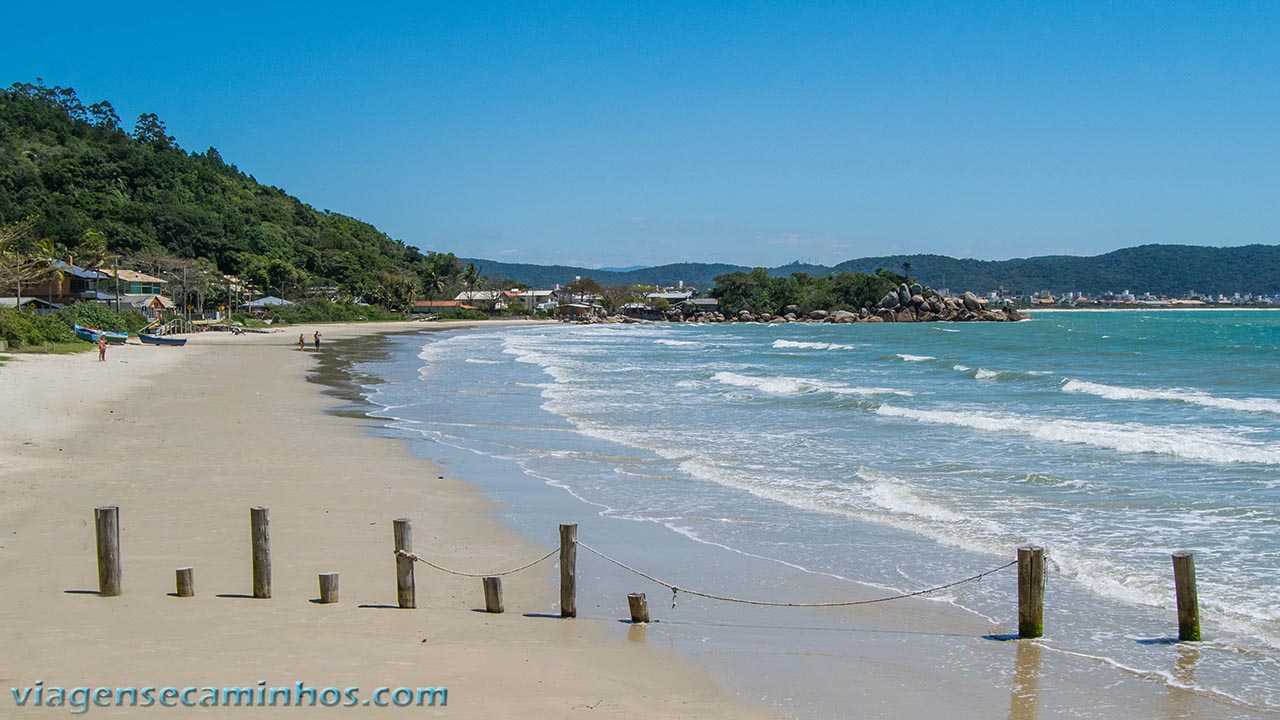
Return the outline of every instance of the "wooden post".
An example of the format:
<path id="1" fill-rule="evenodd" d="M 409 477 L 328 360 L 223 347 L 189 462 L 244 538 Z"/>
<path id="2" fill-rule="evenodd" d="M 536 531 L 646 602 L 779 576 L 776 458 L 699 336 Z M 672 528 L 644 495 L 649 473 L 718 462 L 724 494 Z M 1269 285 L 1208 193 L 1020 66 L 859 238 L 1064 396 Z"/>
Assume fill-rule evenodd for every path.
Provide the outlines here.
<path id="1" fill-rule="evenodd" d="M 649 614 L 646 597 L 644 593 L 630 593 L 628 596 L 628 602 L 632 623 L 649 623 Z"/>
<path id="2" fill-rule="evenodd" d="M 178 597 L 194 597 L 193 567 L 185 567 L 176 569 L 176 593 Z"/>
<path id="3" fill-rule="evenodd" d="M 503 613 L 504 609 L 502 597 L 501 581 L 501 577 L 486 577 L 482 579 L 485 601 L 485 608 L 487 613 Z"/>
<path id="4" fill-rule="evenodd" d="M 122 591 L 122 573 L 119 543 L 119 506 L 100 506 L 94 510 L 98 566 L 99 592 L 103 597 L 119 596 Z"/>
<path id="5" fill-rule="evenodd" d="M 560 524 L 560 593 L 561 615 L 565 618 L 575 618 L 577 614 L 576 609 L 576 543 L 577 524 Z"/>
<path id="6" fill-rule="evenodd" d="M 264 507 L 252 507 L 251 513 L 252 563 L 253 585 L 253 597 L 261 599 L 271 599 L 271 567 L 269 521 L 269 509 Z"/>
<path id="7" fill-rule="evenodd" d="M 335 572 L 323 573 L 318 575 L 320 595 L 320 603 L 325 604 L 335 603 L 339 602 L 339 573 Z"/>
<path id="8" fill-rule="evenodd" d="M 1198 642 L 1202 639 L 1198 608 L 1198 598 L 1193 553 L 1186 551 L 1173 553 L 1172 558 L 1174 572 L 1179 631 L 1179 640 L 1185 642 Z"/>
<path id="9" fill-rule="evenodd" d="M 1037 546 L 1024 546 L 1017 549 L 1018 574 L 1019 634 L 1020 638 L 1037 638 L 1043 636 L 1044 566 L 1044 549 Z"/>
<path id="10" fill-rule="evenodd" d="M 397 597 L 399 607 L 409 609 L 416 608 L 416 591 L 413 559 L 396 554 Z M 412 525 L 411 520 L 404 518 L 393 520 L 394 543 L 396 551 L 412 552 Z"/>

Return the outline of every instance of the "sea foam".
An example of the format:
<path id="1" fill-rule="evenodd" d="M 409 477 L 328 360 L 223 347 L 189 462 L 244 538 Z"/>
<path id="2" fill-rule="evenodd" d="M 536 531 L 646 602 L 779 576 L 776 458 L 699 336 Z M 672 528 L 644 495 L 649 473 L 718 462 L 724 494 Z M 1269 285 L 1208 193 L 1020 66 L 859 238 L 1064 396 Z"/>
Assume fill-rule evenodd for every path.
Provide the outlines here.
<path id="1" fill-rule="evenodd" d="M 1124 453 L 1152 453 L 1211 463 L 1250 463 L 1280 466 L 1280 449 L 1248 441 L 1207 428 L 1183 428 L 1177 431 L 1134 423 L 1124 425 L 1102 422 L 1058 419 L 1017 415 L 1000 415 L 977 412 L 938 410 L 924 410 L 882 405 L 875 410 L 878 415 L 914 420 L 918 422 L 968 428 L 993 433 L 1015 433 L 1053 442 L 1084 445 L 1109 449 Z"/>
<path id="2" fill-rule="evenodd" d="M 1244 412 L 1280 414 L 1280 400 L 1255 397 L 1241 399 L 1218 397 L 1201 391 L 1190 389 L 1145 389 L 1110 385 L 1072 379 L 1062 385 L 1062 392 L 1081 394 L 1087 394 L 1118 401 L 1161 401 L 1178 402 L 1220 409 Z"/>
<path id="3" fill-rule="evenodd" d="M 848 350 L 855 349 L 855 345 L 821 342 L 802 342 L 779 339 L 774 341 L 771 346 L 775 349 L 803 349 L 826 350 Z"/>
<path id="4" fill-rule="evenodd" d="M 784 376 L 762 377 L 744 375 L 732 372 L 719 372 L 712 376 L 712 380 L 728 385 L 759 390 L 770 394 L 783 395 L 799 395 L 821 393 L 862 396 L 885 395 L 911 396 L 912 392 L 876 387 L 860 387 L 809 379 Z"/>

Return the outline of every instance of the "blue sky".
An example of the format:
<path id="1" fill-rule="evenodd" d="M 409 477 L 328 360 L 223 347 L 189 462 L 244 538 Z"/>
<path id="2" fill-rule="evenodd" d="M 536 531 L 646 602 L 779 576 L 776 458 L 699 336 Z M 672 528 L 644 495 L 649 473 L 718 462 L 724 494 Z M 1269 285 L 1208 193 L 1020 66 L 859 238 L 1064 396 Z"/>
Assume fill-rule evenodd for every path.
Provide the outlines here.
<path id="1" fill-rule="evenodd" d="M 1280 3 L 1034 3 L 562 2 L 544 3 L 219 3 L 205 8 L 143 2 L 6 7 L 0 83 L 35 80 L 74 87 L 86 102 L 108 98 L 126 120 L 154 111 L 188 150 L 216 146 L 227 161 L 317 207 L 351 214 L 419 247 L 512 262 L 620 265 L 697 261 L 774 265 L 796 260 L 832 263 L 859 256 L 917 252 L 992 259 L 1050 254 L 1092 254 L 1152 242 L 1225 245 L 1280 242 Z"/>

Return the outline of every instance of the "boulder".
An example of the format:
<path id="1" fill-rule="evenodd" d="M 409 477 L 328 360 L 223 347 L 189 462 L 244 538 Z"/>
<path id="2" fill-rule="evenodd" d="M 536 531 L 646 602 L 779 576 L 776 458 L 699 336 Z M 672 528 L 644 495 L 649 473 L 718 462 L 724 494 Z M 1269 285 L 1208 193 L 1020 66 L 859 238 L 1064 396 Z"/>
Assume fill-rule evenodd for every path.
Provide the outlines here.
<path id="1" fill-rule="evenodd" d="M 901 308 L 897 311 L 895 321 L 898 322 L 917 322 L 917 317 L 915 311 L 909 307 Z"/>
<path id="2" fill-rule="evenodd" d="M 815 320 L 823 320 L 828 318 L 829 314 L 826 310 L 813 310 L 809 315 L 810 319 Z"/>
<path id="3" fill-rule="evenodd" d="M 800 311 L 799 305 L 788 305 L 784 308 L 783 313 L 785 315 L 798 315 Z"/>
<path id="4" fill-rule="evenodd" d="M 883 318 L 876 315 L 869 315 L 862 321 L 870 323 L 879 323 L 884 322 Z"/>
<path id="5" fill-rule="evenodd" d="M 769 322 L 773 319 L 773 315 L 769 313 L 761 313 L 759 320 L 766 323 Z"/>
<path id="6" fill-rule="evenodd" d="M 768 322 L 771 324 L 785 323 L 788 321 L 782 317 L 774 317 Z"/>
<path id="7" fill-rule="evenodd" d="M 934 322 L 940 320 L 940 316 L 934 312 L 928 311 L 923 311 L 918 316 L 918 320 L 921 322 Z"/>
<path id="8" fill-rule="evenodd" d="M 966 309 L 972 312 L 975 312 L 981 310 L 982 306 L 977 297 L 971 291 L 966 291 L 963 296 L 963 304 Z"/>
<path id="9" fill-rule="evenodd" d="M 745 322 L 749 321 L 753 321 L 755 319 L 749 310 L 743 310 L 738 313 L 738 319 Z"/>
<path id="10" fill-rule="evenodd" d="M 879 304 L 879 308 L 892 310 L 899 306 L 899 295 L 895 292 L 890 292 L 883 297 Z"/>
<path id="11" fill-rule="evenodd" d="M 832 312 L 830 316 L 834 322 L 851 322 L 857 318 L 857 314 L 844 310 L 837 310 Z"/>
<path id="12" fill-rule="evenodd" d="M 924 288 L 918 283 L 914 283 L 909 288 L 909 292 L 913 295 L 924 295 Z"/>
<path id="13" fill-rule="evenodd" d="M 796 314 L 793 312 L 787 312 L 784 317 L 786 322 L 795 322 L 797 318 Z M 796 307 L 794 306 L 787 306 L 790 307 Z"/>
<path id="14" fill-rule="evenodd" d="M 1028 317 L 1015 308 L 1010 307 L 1005 312 L 1006 316 L 1009 321 L 1019 321 L 1025 319 Z"/>
<path id="15" fill-rule="evenodd" d="M 926 302 L 923 296 L 919 294 L 913 294 L 910 299 L 911 305 L 914 307 L 919 308 L 925 305 Z"/>
<path id="16" fill-rule="evenodd" d="M 911 296 L 910 289 L 904 284 L 900 284 L 897 291 L 899 305 L 906 305 L 910 302 Z"/>
<path id="17" fill-rule="evenodd" d="M 885 308 L 881 308 L 876 311 L 874 318 L 876 317 L 885 322 L 896 322 L 896 315 L 893 310 Z"/>
<path id="18" fill-rule="evenodd" d="M 869 317 L 871 314 L 867 307 L 862 307 L 859 312 L 859 316 L 864 319 Z"/>

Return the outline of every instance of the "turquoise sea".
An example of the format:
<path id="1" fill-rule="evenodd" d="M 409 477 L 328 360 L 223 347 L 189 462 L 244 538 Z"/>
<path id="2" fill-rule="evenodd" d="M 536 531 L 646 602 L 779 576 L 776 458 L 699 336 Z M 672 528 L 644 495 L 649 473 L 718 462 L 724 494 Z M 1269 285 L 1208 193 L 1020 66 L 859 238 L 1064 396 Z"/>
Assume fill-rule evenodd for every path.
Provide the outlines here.
<path id="1" fill-rule="evenodd" d="M 392 428 L 508 504 L 503 516 L 517 529 L 548 545 L 553 514 L 591 517 L 591 538 L 651 572 L 731 595 L 797 601 L 838 599 L 840 582 L 865 595 L 926 588 L 1002 565 L 1025 543 L 1043 545 L 1049 561 L 1044 650 L 1083 659 L 1100 674 L 1191 690 L 1245 716 L 1280 709 L 1280 313 L 1260 311 L 1043 312 L 1022 323 L 531 326 L 400 336 L 389 339 L 389 355 L 358 364 L 368 397 Z M 1176 635 L 1170 553 L 1195 551 L 1206 642 L 1198 645 L 1194 673 L 1179 672 L 1169 638 Z M 933 597 L 1014 633 L 1011 569 L 1002 580 L 964 585 Z M 663 589 L 626 580 L 668 614 L 710 612 L 703 601 L 668 612 Z M 623 583 L 603 567 L 590 579 L 603 586 Z M 690 624 L 683 629 L 688 643 L 715 634 Z M 800 621 L 806 627 L 839 624 L 830 614 Z M 537 510 L 532 486 L 558 504 Z M 803 716 L 806 702 L 769 698 Z M 649 554 L 625 538 L 653 537 Z M 962 653 L 946 661 L 965 667 Z"/>

